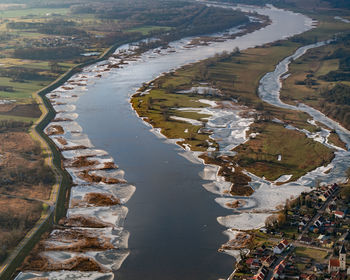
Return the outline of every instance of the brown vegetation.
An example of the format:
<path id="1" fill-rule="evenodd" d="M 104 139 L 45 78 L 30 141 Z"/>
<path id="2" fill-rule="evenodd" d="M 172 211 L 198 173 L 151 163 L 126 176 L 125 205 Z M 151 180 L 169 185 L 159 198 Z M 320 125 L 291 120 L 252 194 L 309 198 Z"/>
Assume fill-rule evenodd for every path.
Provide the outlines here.
<path id="1" fill-rule="evenodd" d="M 241 200 L 234 200 L 236 201 L 226 203 L 225 205 L 228 207 L 233 209 L 241 207 L 245 205 L 246 204 L 245 201 Z"/>
<path id="2" fill-rule="evenodd" d="M 82 200 L 75 199 L 71 200 L 71 207 L 92 207 L 107 206 L 111 206 L 120 204 L 120 200 L 112 195 L 111 194 L 103 193 L 87 193 Z"/>
<path id="3" fill-rule="evenodd" d="M 94 165 L 98 163 L 97 161 L 92 161 L 87 159 L 89 158 L 85 156 L 81 156 L 79 157 L 72 162 L 71 166 L 74 167 L 85 167 Z"/>
<path id="4" fill-rule="evenodd" d="M 94 205 L 95 206 L 110 206 L 120 204 L 120 200 L 112 195 L 108 194 L 100 193 L 89 193 L 85 195 L 84 200 L 85 200 L 90 204 Z"/>
<path id="5" fill-rule="evenodd" d="M 87 149 L 87 147 L 83 145 L 80 145 L 76 146 L 67 146 L 62 148 L 61 150 L 66 151 L 72 150 L 76 150 Z"/>
<path id="6" fill-rule="evenodd" d="M 54 125 L 50 126 L 47 130 L 47 135 L 60 135 L 64 134 L 64 128 L 63 130 L 62 126 L 58 125 Z"/>
<path id="7" fill-rule="evenodd" d="M 93 183 L 97 183 L 102 182 L 108 184 L 114 184 L 125 183 L 125 180 L 122 180 L 114 178 L 108 178 L 93 174 L 89 174 L 91 170 L 85 170 L 81 172 L 80 172 L 79 176 L 83 179 L 89 182 Z"/>
<path id="8" fill-rule="evenodd" d="M 232 162 L 234 162 L 232 158 L 224 156 L 220 157 L 213 157 L 207 154 L 204 154 L 199 157 L 202 158 L 206 164 L 212 164 L 220 166 L 219 170 L 218 175 L 223 176 L 225 180 L 232 183 L 230 191 L 231 195 L 248 196 L 253 193 L 253 189 L 249 186 L 249 182 L 251 181 L 250 177 L 241 172 L 244 171 L 237 166 L 233 167 Z"/>
<path id="9" fill-rule="evenodd" d="M 75 270 L 82 271 L 94 271 L 103 272 L 106 270 L 102 266 L 97 263 L 93 258 L 85 256 L 77 256 L 61 262 L 51 260 L 48 258 L 44 257 L 40 254 L 32 254 L 25 260 L 21 270 L 42 271 L 53 271 L 66 270 L 71 271 Z"/>
<path id="10" fill-rule="evenodd" d="M 248 246 L 252 241 L 252 236 L 248 234 L 243 232 L 238 232 L 235 238 L 236 239 L 229 240 L 227 243 L 223 244 L 219 250 L 219 251 L 224 250 L 237 250 L 247 248 Z"/>
<path id="11" fill-rule="evenodd" d="M 68 218 L 63 218 L 59 221 L 59 225 L 65 226 L 68 227 L 80 227 L 99 228 L 109 227 L 113 226 L 112 224 L 100 221 L 97 218 L 79 215 L 73 215 L 75 216 L 71 216 Z"/>
<path id="12" fill-rule="evenodd" d="M 106 162 L 105 164 L 104 162 L 104 167 L 102 169 L 108 170 L 109 169 L 116 169 L 117 167 L 114 162 Z"/>
<path id="13" fill-rule="evenodd" d="M 6 196 L 0 195 L 0 249 L 1 247 L 0 256 L 0 263 L 2 263 L 8 255 L 10 251 L 14 248 L 39 219 L 41 215 L 42 209 L 42 203 L 25 199 L 17 198 Z"/>
<path id="14" fill-rule="evenodd" d="M 56 139 L 59 143 L 63 145 L 67 145 L 68 143 L 66 139 L 62 137 L 57 137 Z"/>
<path id="15" fill-rule="evenodd" d="M 36 104 L 15 104 L 10 110 L 0 113 L 3 115 L 7 115 L 23 117 L 38 118 L 41 116 L 41 112 L 38 105 Z"/>
<path id="16" fill-rule="evenodd" d="M 70 229 L 57 230 L 46 240 L 42 241 L 43 245 L 45 251 L 69 251 L 80 252 L 88 250 L 105 250 L 114 249 L 114 246 L 110 242 L 110 238 L 102 236 L 96 236 L 96 232 L 92 232 L 87 229 L 81 229 L 74 228 Z"/>

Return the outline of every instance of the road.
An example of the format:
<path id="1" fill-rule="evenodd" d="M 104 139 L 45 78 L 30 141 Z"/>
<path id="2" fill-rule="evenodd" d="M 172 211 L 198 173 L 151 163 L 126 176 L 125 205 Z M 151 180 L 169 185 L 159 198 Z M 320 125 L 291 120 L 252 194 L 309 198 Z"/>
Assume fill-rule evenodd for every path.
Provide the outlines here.
<path id="1" fill-rule="evenodd" d="M 310 220 L 304 228 L 300 235 L 298 236 L 297 240 L 300 241 L 304 234 L 306 234 L 311 226 L 323 215 L 326 209 L 329 205 L 339 193 L 340 191 L 339 187 L 334 193 L 330 195 L 323 205 L 317 212 L 311 220 L 310 218 Z M 305 244 L 302 245 L 305 246 Z"/>

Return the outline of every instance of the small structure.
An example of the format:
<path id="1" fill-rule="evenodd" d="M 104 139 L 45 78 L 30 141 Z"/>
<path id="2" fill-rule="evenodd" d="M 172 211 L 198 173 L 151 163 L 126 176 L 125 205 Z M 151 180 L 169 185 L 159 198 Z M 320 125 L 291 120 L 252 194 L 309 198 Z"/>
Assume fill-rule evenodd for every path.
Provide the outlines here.
<path id="1" fill-rule="evenodd" d="M 342 211 L 334 211 L 333 213 L 336 218 L 344 219 L 343 218 L 345 217 L 345 213 Z"/>
<path id="2" fill-rule="evenodd" d="M 266 277 L 268 273 L 268 271 L 265 267 L 261 267 L 256 275 L 254 275 L 252 279 L 260 280 L 264 280 Z"/>
<path id="3" fill-rule="evenodd" d="M 270 255 L 265 257 L 264 257 L 261 259 L 262 263 L 264 266 L 269 268 L 275 261 L 277 259 L 275 255 Z"/>
<path id="4" fill-rule="evenodd" d="M 261 264 L 259 260 L 258 259 L 250 258 L 246 260 L 246 263 L 251 270 L 258 270 L 260 268 Z"/>
<path id="5" fill-rule="evenodd" d="M 302 236 L 302 238 L 300 240 L 301 243 L 307 244 L 311 244 L 312 240 L 310 237 L 306 236 Z"/>
<path id="6" fill-rule="evenodd" d="M 286 266 L 286 259 L 285 259 L 281 261 L 275 268 L 273 272 L 273 275 L 271 279 L 276 279 L 283 278 L 281 277 Z"/>
<path id="7" fill-rule="evenodd" d="M 281 241 L 278 245 L 274 247 L 273 252 L 276 254 L 281 254 L 289 245 L 288 241 L 284 239 L 284 240 Z"/>

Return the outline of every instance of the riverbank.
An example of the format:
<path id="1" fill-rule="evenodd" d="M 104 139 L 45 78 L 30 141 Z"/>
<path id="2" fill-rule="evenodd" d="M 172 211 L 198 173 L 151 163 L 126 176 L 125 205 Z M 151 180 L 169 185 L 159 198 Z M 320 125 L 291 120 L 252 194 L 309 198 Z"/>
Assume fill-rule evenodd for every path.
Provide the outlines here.
<path id="1" fill-rule="evenodd" d="M 349 82 L 347 78 L 348 68 L 346 61 L 347 53 L 349 50 L 347 43 L 349 40 L 349 34 L 339 35 L 339 37 L 331 43 L 314 50 L 310 50 L 300 59 L 293 61 L 290 66 L 288 78 L 283 81 L 283 89 L 281 92 L 281 99 L 288 104 L 296 105 L 295 99 L 314 108 L 329 116 L 334 120 L 338 122 L 344 127 L 350 129 L 350 123 L 347 114 L 349 110 L 349 103 L 346 101 L 349 89 Z M 338 143 L 341 147 L 345 145 Z"/>
<path id="2" fill-rule="evenodd" d="M 216 175 L 217 169 L 207 168 L 207 172 L 204 178 L 217 181 L 215 185 L 205 185 L 206 189 L 225 197 L 215 200 L 224 207 L 236 209 L 233 215 L 218 218 L 219 223 L 231 228 L 241 230 L 262 227 L 266 218 L 281 204 L 286 200 L 304 191 L 308 190 L 307 186 L 313 186 L 317 177 L 329 182 L 343 181 L 348 154 L 343 145 L 337 147 L 327 143 L 327 138 L 331 135 L 330 130 L 336 127 L 312 113 L 315 120 L 310 119 L 309 110 L 303 110 L 306 114 L 297 109 L 291 108 L 282 109 L 261 102 L 255 93 L 260 81 L 256 83 L 250 95 L 245 87 L 255 83 L 248 83 L 252 77 L 251 72 L 244 71 L 248 78 L 241 80 L 230 72 L 230 59 L 235 58 L 240 69 L 249 69 L 248 61 L 236 53 L 231 57 L 226 54 L 212 58 L 203 63 L 197 63 L 177 70 L 163 76 L 143 86 L 132 100 L 133 107 L 143 119 L 154 127 L 159 127 L 157 131 L 173 139 L 187 151 L 194 150 L 195 157 L 203 150 L 214 155 L 217 162 L 218 146 L 224 147 L 224 162 L 222 170 L 229 169 L 227 177 L 232 176 L 232 168 L 236 169 L 237 165 L 230 166 L 226 148 L 228 143 L 222 135 L 230 135 L 232 141 L 232 134 L 220 134 L 219 145 L 213 141 L 218 134 L 212 126 L 213 112 L 209 111 L 214 107 L 223 109 L 222 96 L 231 89 L 232 93 L 229 97 L 236 99 L 239 103 L 253 107 L 256 111 L 260 111 L 260 125 L 255 126 L 250 132 L 251 139 L 247 142 L 257 149 L 250 162 L 261 161 L 258 157 L 265 151 L 278 165 L 271 168 L 273 172 L 282 172 L 278 176 L 271 174 L 269 179 L 275 181 L 271 183 L 264 179 L 253 176 L 252 185 L 257 192 L 249 199 L 243 201 L 238 197 L 228 198 L 229 186 L 222 184 L 222 179 Z M 294 176 L 281 168 L 281 162 L 283 158 L 293 161 L 290 155 L 283 155 L 277 149 L 289 145 L 287 140 L 293 138 L 288 134 L 291 130 L 294 133 L 307 141 L 303 147 L 307 147 L 312 143 L 317 147 L 311 155 L 309 150 L 304 150 L 304 155 L 297 159 L 304 173 L 295 177 L 296 183 L 289 183 Z M 272 137 L 273 141 L 266 141 L 264 146 L 257 143 L 262 133 L 269 131 L 270 136 L 272 127 L 277 131 L 278 137 Z M 310 163 L 302 164 L 302 160 L 308 160 L 310 155 L 321 161 L 306 172 L 305 167 L 310 167 Z M 220 77 L 224 75 L 215 69 L 216 63 L 221 65 L 228 77 L 226 81 Z M 252 172 L 264 176 L 268 170 L 261 168 L 252 168 Z M 338 135 L 336 140 L 338 143 L 346 139 L 340 129 L 336 128 Z M 320 150 L 329 151 L 329 159 L 321 158 Z M 286 139 L 280 138 L 280 129 L 287 129 Z M 286 47 L 282 41 L 272 44 L 277 48 Z M 316 120 L 327 123 L 328 127 L 325 131 L 323 125 L 319 125 Z M 299 147 L 290 149 L 294 156 Z M 265 146 L 279 142 L 271 149 Z M 241 153 L 247 156 L 247 147 Z M 215 75 L 215 83 L 209 78 Z M 219 128 L 228 124 L 221 122 Z M 337 157 L 334 156 L 332 150 L 337 151 Z M 264 58 L 254 60 L 256 70 L 256 62 Z M 238 116 L 243 113 L 235 111 Z M 316 168 L 323 163 L 324 167 Z M 287 51 L 282 57 L 288 56 Z M 227 110 L 227 103 L 232 102 L 225 100 Z M 240 255 L 226 250 L 231 254 Z M 224 250 L 230 246 L 223 246 Z M 279 79 L 272 81 L 278 83 Z M 248 54 L 244 50 L 243 55 Z M 264 115 L 263 110 L 268 111 Z M 270 122 L 271 126 L 265 125 Z M 276 153 L 271 155 L 271 151 Z M 270 164 L 262 161 L 266 165 Z"/>
<path id="3" fill-rule="evenodd" d="M 272 66 L 295 49 L 297 45 L 290 42 L 282 42 L 275 45 L 265 46 L 231 54 L 218 55 L 210 59 L 183 68 L 152 81 L 148 86 L 144 86 L 133 98 L 131 102 L 137 114 L 168 138 L 173 139 L 185 150 L 193 151 L 208 164 L 215 164 L 219 166 L 218 175 L 223 176 L 228 182 L 233 183 L 230 189 L 222 191 L 229 191 L 234 195 L 248 195 L 252 193 L 252 189 L 247 184 L 252 180 L 242 171 L 244 170 L 280 184 L 290 181 L 294 181 L 321 165 L 327 165 L 334 157 L 331 150 L 309 138 L 302 132 L 285 128 L 286 125 L 303 129 L 307 129 L 312 133 L 317 133 L 317 127 L 309 124 L 307 115 L 289 110 L 277 108 L 262 102 L 255 92 L 258 87 L 260 79 Z"/>
<path id="4" fill-rule="evenodd" d="M 51 125 L 46 129 L 46 133 L 55 143 L 63 153 L 65 161 L 65 166 L 69 171 L 74 183 L 85 187 L 90 185 L 95 187 L 87 193 L 79 191 L 75 194 L 76 186 L 73 191 L 70 209 L 75 213 L 74 209 L 87 209 L 91 211 L 94 206 L 96 210 L 89 214 L 93 217 L 104 207 L 124 203 L 130 198 L 134 190 L 132 186 L 127 186 L 123 178 L 123 171 L 118 170 L 112 159 L 107 157 L 107 153 L 100 151 L 95 151 L 85 136 L 81 134 L 81 129 L 74 119 L 78 116 L 69 112 L 75 108 L 69 104 L 78 99 L 87 85 L 88 79 L 100 78 L 112 69 L 121 68 L 130 61 L 135 59 L 132 51 L 127 48 L 122 48 L 118 54 L 114 54 L 104 66 L 98 65 L 96 69 L 85 75 L 79 75 L 75 78 L 69 80 L 59 88 L 53 91 L 49 96 L 51 103 L 58 114 Z M 77 238 L 77 232 L 72 231 L 71 237 L 65 236 L 67 233 L 59 233 L 55 236 L 42 241 L 34 251 L 29 260 L 25 262 L 24 269 L 41 271 L 65 269 L 83 271 L 82 264 L 87 261 L 86 257 L 71 255 L 69 262 L 62 260 L 61 264 L 55 260 L 55 266 L 50 268 L 52 256 L 48 255 L 42 256 L 42 251 L 82 250 L 82 246 L 92 247 L 91 239 L 93 235 L 102 235 L 100 233 L 87 232 L 84 226 L 90 227 L 97 222 L 83 214 L 79 214 L 59 223 L 67 227 L 75 226 L 82 227 L 79 231 L 79 235 L 87 245 L 79 244 L 65 248 L 61 246 L 49 245 L 57 240 L 66 240 L 66 238 Z M 93 250 L 108 250 L 109 254 L 111 249 L 121 249 L 117 244 L 105 246 L 106 245 L 96 243 Z M 91 265 L 92 271 L 107 273 L 112 267 L 107 266 L 103 268 L 95 261 L 95 265 Z M 121 197 L 104 192 L 112 187 L 122 192 Z M 99 228 L 104 228 L 108 231 L 115 222 L 106 222 L 106 224 L 95 225 Z M 128 253 L 122 254 L 116 252 L 113 256 L 114 260 L 120 254 L 120 265 Z M 111 239 L 105 235 L 100 240 Z M 113 271 L 119 269 L 113 265 Z M 121 223 L 124 217 L 120 217 Z M 96 271 L 96 265 L 100 267 Z"/>

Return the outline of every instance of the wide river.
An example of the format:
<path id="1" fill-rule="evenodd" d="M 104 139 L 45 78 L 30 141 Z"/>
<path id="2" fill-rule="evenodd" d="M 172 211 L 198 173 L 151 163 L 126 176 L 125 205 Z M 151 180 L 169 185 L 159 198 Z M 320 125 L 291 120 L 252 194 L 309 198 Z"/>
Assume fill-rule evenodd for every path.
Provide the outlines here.
<path id="1" fill-rule="evenodd" d="M 176 52 L 158 56 L 142 56 L 141 60 L 133 62 L 121 69 L 115 69 L 89 87 L 87 94 L 78 100 L 76 112 L 80 115 L 77 120 L 96 148 L 106 150 L 115 160 L 121 169 L 125 171 L 125 178 L 136 187 L 136 192 L 127 204 L 129 210 L 124 228 L 130 232 L 129 244 L 130 254 L 119 271 L 115 272 L 116 279 L 129 280 L 142 279 L 147 280 L 174 279 L 212 279 L 227 278 L 233 269 L 233 258 L 217 251 L 221 244 L 227 241 L 227 237 L 222 233 L 224 228 L 218 224 L 217 217 L 231 214 L 214 201 L 215 196 L 207 191 L 201 186 L 205 183 L 198 174 L 204 168 L 188 161 L 179 155 L 180 148 L 165 142 L 152 133 L 149 128 L 136 116 L 129 103 L 130 97 L 142 83 L 152 80 L 160 74 L 198 60 L 204 59 L 222 51 L 231 51 L 236 47 L 243 49 L 275 41 L 311 29 L 311 20 L 303 15 L 273 8 L 255 8 L 257 12 L 271 17 L 272 24 L 265 28 L 235 39 L 192 49 L 180 49 Z M 172 46 L 181 45 L 180 41 Z"/>
<path id="2" fill-rule="evenodd" d="M 216 196 L 202 187 L 206 182 L 198 175 L 203 169 L 202 165 L 195 164 L 180 156 L 182 150 L 177 146 L 165 141 L 150 131 L 149 127 L 135 114 L 129 103 L 131 95 L 145 82 L 152 80 L 162 73 L 196 61 L 204 59 L 223 51 L 231 51 L 236 47 L 244 49 L 268 43 L 307 31 L 312 27 L 312 20 L 303 15 L 271 7 L 261 8 L 246 7 L 240 6 L 244 10 L 251 10 L 270 17 L 272 23 L 265 28 L 235 39 L 192 48 L 184 48 L 189 38 L 170 44 L 175 52 L 164 51 L 161 55 L 149 52 L 119 69 L 113 69 L 100 77 L 90 76 L 86 89 L 86 93 L 80 97 L 73 108 L 78 115 L 77 121 L 97 149 L 105 150 L 125 172 L 125 179 L 136 187 L 136 191 L 126 205 L 129 210 L 123 227 L 130 233 L 128 245 L 129 254 L 119 270 L 115 271 L 115 279 L 130 280 L 142 279 L 149 280 L 226 279 L 233 270 L 234 259 L 228 255 L 218 252 L 219 247 L 229 239 L 222 233 L 226 228 L 218 224 L 217 217 L 229 216 L 232 212 L 220 206 L 215 200 Z M 95 69 L 103 66 L 96 65 L 84 70 L 83 74 Z"/>

